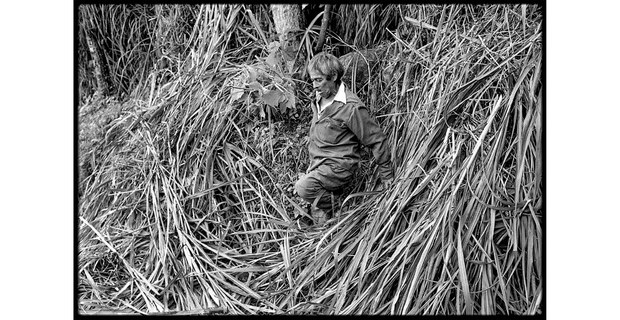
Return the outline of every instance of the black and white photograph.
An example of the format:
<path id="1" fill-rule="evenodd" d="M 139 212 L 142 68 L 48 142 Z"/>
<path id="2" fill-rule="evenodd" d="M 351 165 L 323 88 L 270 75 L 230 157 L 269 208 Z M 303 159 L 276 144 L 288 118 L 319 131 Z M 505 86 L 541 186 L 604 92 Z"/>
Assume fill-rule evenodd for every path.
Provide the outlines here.
<path id="1" fill-rule="evenodd" d="M 75 144 L 75 256 L 74 311 L 76 315 L 463 315 L 547 316 L 546 258 L 546 3 L 454 3 L 340 4 L 84 4 L 74 3 Z"/>

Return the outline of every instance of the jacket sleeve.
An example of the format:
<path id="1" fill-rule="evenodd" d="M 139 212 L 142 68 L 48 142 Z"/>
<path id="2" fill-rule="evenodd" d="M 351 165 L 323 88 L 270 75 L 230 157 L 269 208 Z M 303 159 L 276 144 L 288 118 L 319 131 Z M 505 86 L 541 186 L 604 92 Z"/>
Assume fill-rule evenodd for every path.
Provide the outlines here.
<path id="1" fill-rule="evenodd" d="M 393 178 L 393 174 L 391 162 L 391 156 L 387 144 L 387 139 L 380 127 L 370 115 L 366 107 L 362 105 L 360 106 L 354 106 L 348 122 L 348 125 L 352 132 L 356 135 L 360 142 L 371 149 L 378 165 L 379 174 L 382 180 L 389 180 Z"/>

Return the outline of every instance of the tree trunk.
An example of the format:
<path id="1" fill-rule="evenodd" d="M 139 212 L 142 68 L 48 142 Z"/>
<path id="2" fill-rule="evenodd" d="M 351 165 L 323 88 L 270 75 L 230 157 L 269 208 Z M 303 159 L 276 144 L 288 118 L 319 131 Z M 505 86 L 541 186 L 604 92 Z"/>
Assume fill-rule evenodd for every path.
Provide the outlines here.
<path id="1" fill-rule="evenodd" d="M 164 68 L 167 61 L 163 58 L 164 54 L 163 50 L 165 45 L 164 38 L 164 29 L 163 6 L 161 5 L 155 5 L 155 9 L 157 20 L 157 28 L 155 34 L 155 51 L 157 59 L 157 65 L 159 70 Z"/>
<path id="2" fill-rule="evenodd" d="M 332 5 L 328 4 L 326 5 L 325 5 L 320 32 L 320 33 L 317 45 L 314 50 L 316 54 L 317 53 L 320 52 L 323 48 L 327 27 L 330 18 L 331 10 Z"/>
<path id="3" fill-rule="evenodd" d="M 298 4 L 277 4 L 275 5 L 271 5 L 271 9 L 275 25 L 276 30 L 280 44 L 283 53 L 283 57 L 289 70 L 292 71 L 299 47 L 300 41 L 298 31 L 300 31 L 301 11 L 301 6 Z"/>
<path id="4" fill-rule="evenodd" d="M 93 59 L 94 68 L 95 72 L 95 77 L 97 84 L 97 90 L 94 95 L 107 96 L 109 93 L 109 89 L 107 81 L 104 67 L 101 55 L 98 48 L 89 34 L 88 30 L 84 30 L 84 32 L 87 42 L 90 54 Z"/>

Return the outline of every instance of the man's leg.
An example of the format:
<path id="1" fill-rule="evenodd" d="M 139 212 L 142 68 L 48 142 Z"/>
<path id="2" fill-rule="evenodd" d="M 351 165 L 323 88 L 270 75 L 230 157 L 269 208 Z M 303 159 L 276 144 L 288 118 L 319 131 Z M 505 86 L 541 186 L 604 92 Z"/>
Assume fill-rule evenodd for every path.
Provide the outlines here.
<path id="1" fill-rule="evenodd" d="M 295 185 L 295 189 L 302 199 L 311 204 L 313 204 L 316 200 L 316 207 L 328 211 L 332 209 L 332 201 L 333 191 L 340 189 L 350 182 L 353 176 L 353 174 L 348 170 L 334 166 L 334 167 L 327 165 L 320 165 L 320 166 L 300 178 Z"/>

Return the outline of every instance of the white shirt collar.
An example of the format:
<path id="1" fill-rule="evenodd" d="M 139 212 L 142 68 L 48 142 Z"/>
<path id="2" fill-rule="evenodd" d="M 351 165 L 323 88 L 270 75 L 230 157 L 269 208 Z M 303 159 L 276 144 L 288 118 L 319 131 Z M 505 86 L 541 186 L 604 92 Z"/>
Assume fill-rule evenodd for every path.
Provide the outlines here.
<path id="1" fill-rule="evenodd" d="M 346 104 L 346 98 L 345 87 L 344 83 L 341 82 L 341 83 L 337 92 L 333 100 L 329 105 L 335 101 L 342 102 L 340 103 Z M 320 106 L 320 101 L 321 97 L 317 93 L 317 96 L 315 102 L 320 115 L 325 108 L 321 109 Z"/>
<path id="2" fill-rule="evenodd" d="M 346 104 L 346 96 L 344 83 L 341 82 L 339 89 L 334 99 L 334 101 L 338 101 L 344 103 L 342 104 Z"/>

